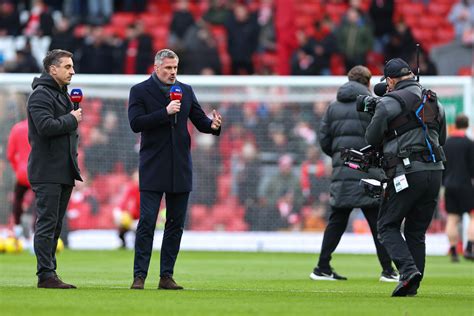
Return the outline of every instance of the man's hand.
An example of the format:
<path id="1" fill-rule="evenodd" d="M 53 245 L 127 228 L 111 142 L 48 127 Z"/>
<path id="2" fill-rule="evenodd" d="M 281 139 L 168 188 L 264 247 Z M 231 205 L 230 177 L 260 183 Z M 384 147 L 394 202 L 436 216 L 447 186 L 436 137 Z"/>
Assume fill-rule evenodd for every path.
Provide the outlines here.
<path id="1" fill-rule="evenodd" d="M 221 126 L 222 122 L 222 118 L 220 114 L 215 110 L 213 110 L 212 115 L 212 121 L 211 128 L 214 130 L 218 130 Z"/>
<path id="2" fill-rule="evenodd" d="M 73 110 L 69 113 L 71 114 L 75 117 L 78 123 L 82 121 L 82 109 L 80 108 L 76 110 Z"/>
<path id="3" fill-rule="evenodd" d="M 178 112 L 180 112 L 181 101 L 177 100 L 174 100 L 170 102 L 166 108 L 168 115 L 172 115 Z"/>

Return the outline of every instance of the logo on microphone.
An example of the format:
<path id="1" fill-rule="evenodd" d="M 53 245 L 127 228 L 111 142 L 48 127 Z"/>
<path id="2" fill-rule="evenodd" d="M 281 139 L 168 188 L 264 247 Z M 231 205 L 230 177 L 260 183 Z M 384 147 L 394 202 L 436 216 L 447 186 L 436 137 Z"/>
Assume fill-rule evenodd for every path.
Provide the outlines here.
<path id="1" fill-rule="evenodd" d="M 171 87 L 170 92 L 170 99 L 173 100 L 181 100 L 182 98 L 182 91 L 181 87 L 175 85 Z"/>
<path id="2" fill-rule="evenodd" d="M 81 89 L 73 89 L 70 94 L 70 98 L 73 103 L 80 103 L 82 101 L 83 95 Z"/>

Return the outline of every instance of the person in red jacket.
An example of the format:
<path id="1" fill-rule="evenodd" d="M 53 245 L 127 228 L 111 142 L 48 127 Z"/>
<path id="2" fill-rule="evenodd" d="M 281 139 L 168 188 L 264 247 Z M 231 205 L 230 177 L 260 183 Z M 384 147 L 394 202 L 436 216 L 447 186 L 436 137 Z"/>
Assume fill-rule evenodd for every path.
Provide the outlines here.
<path id="1" fill-rule="evenodd" d="M 138 169 L 132 174 L 132 181 L 127 184 L 120 201 L 119 201 L 118 205 L 114 210 L 114 220 L 118 228 L 119 237 L 121 241 L 121 247 L 126 249 L 126 244 L 125 235 L 128 231 L 136 229 L 140 215 L 140 195 L 138 177 Z"/>
<path id="2" fill-rule="evenodd" d="M 23 213 L 23 200 L 26 193 L 31 187 L 27 175 L 27 169 L 28 159 L 31 149 L 28 140 L 28 123 L 26 119 L 15 124 L 10 133 L 7 146 L 7 157 L 16 175 L 16 182 L 14 190 L 14 197 L 12 207 L 12 212 L 14 220 L 14 232 L 17 237 L 22 236 L 22 228 L 20 224 L 21 217 Z"/>

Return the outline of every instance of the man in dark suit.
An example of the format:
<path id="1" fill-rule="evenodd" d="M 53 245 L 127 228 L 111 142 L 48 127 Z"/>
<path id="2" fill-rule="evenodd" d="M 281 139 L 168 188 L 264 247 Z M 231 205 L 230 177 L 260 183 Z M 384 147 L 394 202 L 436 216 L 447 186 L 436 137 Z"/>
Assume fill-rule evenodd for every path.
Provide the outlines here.
<path id="1" fill-rule="evenodd" d="M 175 262 L 179 251 L 184 226 L 189 194 L 192 189 L 192 166 L 190 150 L 190 137 L 187 127 L 188 117 L 200 132 L 219 135 L 222 121 L 221 115 L 214 110 L 212 114 L 212 120 L 208 118 L 201 108 L 194 94 L 192 87 L 176 80 L 179 59 L 175 52 L 164 48 L 156 54 L 154 62 L 154 72 L 149 79 L 132 87 L 130 92 L 128 113 L 130 125 L 133 131 L 137 133 L 141 132 L 141 142 L 139 172 L 140 200 L 140 217 L 136 234 L 134 268 L 134 279 L 131 289 L 143 289 L 149 266 L 158 211 L 163 194 L 166 193 L 166 220 L 161 251 L 159 289 L 179 290 L 184 288 L 175 283 L 173 276 Z M 171 85 L 179 86 L 183 92 L 181 101 L 169 99 Z"/>
<path id="2" fill-rule="evenodd" d="M 39 78 L 34 78 L 32 85 L 33 91 L 28 100 L 28 137 L 31 148 L 28 163 L 28 177 L 36 197 L 37 220 L 35 225 L 34 248 L 37 259 L 38 288 L 48 288 L 71 289 L 76 286 L 62 282 L 56 273 L 56 260 L 55 255 L 57 244 L 61 231 L 63 220 L 73 187 L 76 179 L 82 181 L 77 160 L 77 151 L 78 139 L 77 128 L 82 119 L 82 109 L 74 110 L 67 91 L 68 86 L 74 73 L 73 54 L 64 50 L 56 49 L 47 53 L 43 61 L 44 71 Z"/>

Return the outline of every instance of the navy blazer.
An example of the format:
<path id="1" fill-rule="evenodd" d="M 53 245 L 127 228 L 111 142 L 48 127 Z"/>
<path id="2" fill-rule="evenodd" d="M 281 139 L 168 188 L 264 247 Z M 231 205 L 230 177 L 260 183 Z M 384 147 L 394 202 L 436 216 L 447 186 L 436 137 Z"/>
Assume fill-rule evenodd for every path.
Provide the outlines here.
<path id="1" fill-rule="evenodd" d="M 192 188 L 192 163 L 190 149 L 191 141 L 187 126 L 188 117 L 200 132 L 219 135 L 221 131 L 211 129 L 212 120 L 207 117 L 198 102 L 191 87 L 178 81 L 174 84 L 180 86 L 183 92 L 180 110 L 177 114 L 178 118 L 175 126 L 173 115 L 168 115 L 166 108 L 170 101 L 161 90 L 152 77 L 134 86 L 130 90 L 128 113 L 130 127 L 136 133 L 141 133 L 141 138 L 139 166 L 139 179 L 140 190 L 163 192 L 190 192 Z"/>

